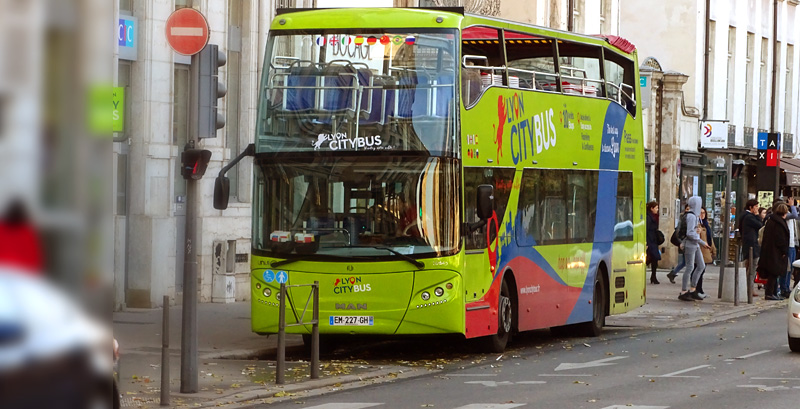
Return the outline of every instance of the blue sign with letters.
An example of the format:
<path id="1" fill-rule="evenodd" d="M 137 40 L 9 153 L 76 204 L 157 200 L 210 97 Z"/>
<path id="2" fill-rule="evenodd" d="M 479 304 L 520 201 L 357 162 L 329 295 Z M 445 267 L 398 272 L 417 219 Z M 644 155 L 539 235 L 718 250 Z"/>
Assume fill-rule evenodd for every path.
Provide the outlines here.
<path id="1" fill-rule="evenodd" d="M 116 34 L 117 38 L 117 43 L 119 47 L 119 55 L 120 59 L 129 60 L 137 60 L 138 56 L 137 47 L 137 32 L 138 20 L 136 17 L 124 15 L 118 18 L 117 21 L 117 30 Z"/>
<path id="2" fill-rule="evenodd" d="M 768 133 L 763 132 L 759 132 L 757 136 L 757 149 L 760 150 L 765 150 L 769 148 L 767 146 L 768 142 Z"/>

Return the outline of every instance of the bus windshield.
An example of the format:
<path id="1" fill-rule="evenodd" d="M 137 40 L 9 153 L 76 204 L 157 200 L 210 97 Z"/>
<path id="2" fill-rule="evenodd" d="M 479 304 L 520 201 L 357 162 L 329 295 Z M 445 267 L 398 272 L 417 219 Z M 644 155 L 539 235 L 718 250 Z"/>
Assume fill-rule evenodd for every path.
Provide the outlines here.
<path id="1" fill-rule="evenodd" d="M 306 160 L 283 160 L 279 163 L 256 163 L 255 197 L 253 224 L 253 248 L 274 257 L 289 257 L 302 254 L 306 260 L 314 260 L 314 255 L 324 258 L 346 257 L 351 258 L 395 258 L 399 256 L 439 256 L 452 254 L 458 249 L 460 233 L 460 217 L 456 203 L 459 168 L 455 159 L 411 157 L 318 157 Z"/>
<path id="2" fill-rule="evenodd" d="M 456 67 L 455 30 L 376 31 L 355 30 L 274 32 L 269 39 L 266 59 L 267 71 L 263 77 L 262 94 L 257 129 L 256 148 L 258 153 L 309 152 L 346 152 L 370 150 L 420 152 L 435 156 L 455 156 L 455 118 L 457 110 L 455 103 Z"/>

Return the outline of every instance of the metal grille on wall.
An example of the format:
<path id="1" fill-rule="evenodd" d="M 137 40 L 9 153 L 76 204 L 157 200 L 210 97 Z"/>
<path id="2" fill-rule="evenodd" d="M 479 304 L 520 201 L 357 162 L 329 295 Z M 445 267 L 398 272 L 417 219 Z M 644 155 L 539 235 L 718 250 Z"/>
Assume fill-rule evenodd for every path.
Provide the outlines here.
<path id="1" fill-rule="evenodd" d="M 784 152 L 790 153 L 794 153 L 794 147 L 793 138 L 794 140 L 793 134 L 789 133 L 785 133 L 782 135 L 781 150 Z"/>
<path id="2" fill-rule="evenodd" d="M 735 134 L 736 126 L 729 123 L 728 128 L 728 147 L 732 147 L 736 146 L 735 141 Z"/>
<path id="3" fill-rule="evenodd" d="M 754 147 L 754 128 L 750 127 L 745 127 L 743 128 L 744 132 L 744 146 L 750 148 Z"/>

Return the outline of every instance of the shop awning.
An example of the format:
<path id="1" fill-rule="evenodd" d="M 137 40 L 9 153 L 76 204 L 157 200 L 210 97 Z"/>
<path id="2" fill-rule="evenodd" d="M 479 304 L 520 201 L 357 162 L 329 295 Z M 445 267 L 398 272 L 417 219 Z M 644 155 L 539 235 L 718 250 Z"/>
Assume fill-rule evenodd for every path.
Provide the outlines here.
<path id="1" fill-rule="evenodd" d="M 800 186 L 800 159 L 788 158 L 781 158 L 781 170 L 785 172 L 786 176 L 786 186 Z"/>

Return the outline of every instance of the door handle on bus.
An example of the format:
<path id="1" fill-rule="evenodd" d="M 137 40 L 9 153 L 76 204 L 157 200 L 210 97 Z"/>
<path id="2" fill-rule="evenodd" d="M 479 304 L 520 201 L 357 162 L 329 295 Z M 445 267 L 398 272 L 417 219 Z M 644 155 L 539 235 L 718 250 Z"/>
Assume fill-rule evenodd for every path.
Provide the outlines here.
<path id="1" fill-rule="evenodd" d="M 628 266 L 629 265 L 637 264 L 641 264 L 644 262 L 640 259 L 635 259 L 637 260 L 633 260 L 627 261 Z"/>

